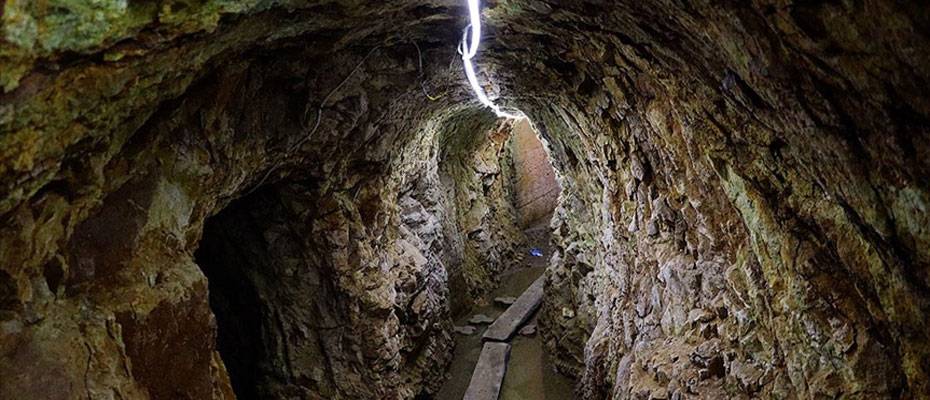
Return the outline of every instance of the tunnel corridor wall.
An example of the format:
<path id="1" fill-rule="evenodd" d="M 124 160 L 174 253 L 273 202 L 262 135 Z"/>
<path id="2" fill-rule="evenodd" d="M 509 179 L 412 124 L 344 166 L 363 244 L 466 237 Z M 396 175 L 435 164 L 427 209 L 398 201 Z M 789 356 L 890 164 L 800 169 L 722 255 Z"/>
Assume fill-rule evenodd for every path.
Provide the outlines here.
<path id="1" fill-rule="evenodd" d="M 557 180 L 557 174 L 553 167 L 548 152 L 528 118 L 514 123 L 511 135 L 511 146 L 513 150 L 513 161 L 515 172 L 513 182 L 515 195 L 514 200 L 515 206 L 519 215 L 521 227 L 525 229 L 538 225 L 548 225 L 557 205 L 561 189 Z"/>
<path id="2" fill-rule="evenodd" d="M 446 127 L 437 138 L 437 178 L 443 192 L 445 224 L 454 231 L 448 237 L 462 240 L 447 249 L 445 264 L 449 270 L 450 304 L 454 315 L 458 315 L 481 301 L 499 282 L 501 274 L 513 264 L 525 241 L 520 222 L 520 215 L 514 203 L 516 192 L 514 182 L 517 177 L 513 162 L 512 134 L 515 124 L 511 121 L 497 120 L 483 110 L 472 109 L 462 112 L 442 123 Z"/>

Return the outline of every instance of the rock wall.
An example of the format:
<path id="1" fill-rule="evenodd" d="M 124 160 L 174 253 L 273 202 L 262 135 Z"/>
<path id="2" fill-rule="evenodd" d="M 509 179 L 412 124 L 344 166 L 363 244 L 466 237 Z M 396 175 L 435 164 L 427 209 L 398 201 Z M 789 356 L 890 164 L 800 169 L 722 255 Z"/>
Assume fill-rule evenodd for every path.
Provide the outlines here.
<path id="1" fill-rule="evenodd" d="M 16 160 L 36 156 L 50 170 L 45 176 L 32 169 L 25 180 L 6 173 L 4 182 L 16 188 L 3 200 L 12 205 L 3 222 L 4 319 L 1 397 L 67 398 L 121 396 L 127 398 L 233 398 L 233 385 L 240 397 L 410 398 L 438 387 L 451 352 L 448 276 L 478 275 L 457 290 L 474 295 L 493 285 L 493 272 L 501 269 L 511 241 L 499 240 L 507 215 L 484 209 L 470 213 L 469 230 L 494 237 L 467 238 L 457 225 L 419 224 L 412 199 L 418 197 L 438 211 L 420 215 L 446 223 L 460 200 L 464 217 L 471 203 L 492 204 L 480 185 L 457 179 L 451 187 L 439 189 L 440 135 L 468 134 L 471 146 L 449 153 L 491 190 L 504 191 L 497 155 L 503 144 L 481 142 L 495 122 L 486 116 L 467 130 L 452 117 L 469 112 L 456 105 L 461 89 L 449 84 L 450 73 L 426 70 L 422 60 L 450 56 L 451 48 L 377 36 L 369 43 L 336 44 L 337 56 L 312 46 L 295 49 L 288 42 L 297 36 L 329 43 L 315 23 L 298 24 L 288 33 L 270 28 L 297 15 L 272 11 L 229 23 L 216 33 L 186 40 L 169 54 L 156 51 L 98 65 L 88 64 L 7 96 L 51 108 L 45 97 L 21 91 L 38 90 L 66 101 L 84 101 L 86 118 L 55 114 L 47 119 L 16 102 L 16 119 L 3 147 Z M 56 161 L 16 150 L 23 141 L 47 140 L 27 125 L 31 122 L 76 127 L 74 143 L 62 142 L 69 159 Z M 71 73 L 81 76 L 85 86 L 60 89 Z M 107 87 L 118 73 L 125 73 L 127 89 Z M 363 13 L 341 16 L 355 24 L 369 24 Z M 183 62 L 199 62 L 197 73 L 186 75 Z M 51 144 L 32 148 L 43 155 L 57 150 Z M 491 260 L 478 246 L 501 249 Z M 442 261 L 467 258 L 472 263 L 462 267 Z M 158 86 L 166 72 L 182 77 Z M 251 45 L 256 40 L 270 40 L 264 47 Z M 205 230 L 204 220 L 219 212 Z M 335 15 L 325 26 L 341 24 Z M 429 90 L 442 98 L 431 102 Z"/>
<path id="2" fill-rule="evenodd" d="M 528 120 L 522 120 L 515 126 L 513 140 L 513 161 L 516 175 L 514 184 L 515 188 L 515 205 L 520 218 L 521 225 L 525 228 L 544 221 L 550 217 L 558 202 L 559 188 L 555 173 L 550 163 L 549 158 L 543 145 L 532 129 Z"/>
<path id="3" fill-rule="evenodd" d="M 512 149 L 514 124 L 506 121 L 495 123 L 485 111 L 466 113 L 455 118 L 461 122 L 448 121 L 443 125 L 459 127 L 454 130 L 448 130 L 439 138 L 439 180 L 443 189 L 444 223 L 448 237 L 458 238 L 459 245 L 447 247 L 455 250 L 443 254 L 450 274 L 451 305 L 455 313 L 464 312 L 477 303 L 489 302 L 484 296 L 496 287 L 501 273 L 515 261 L 519 247 L 525 240 L 514 201 L 516 189 L 513 184 L 515 177 Z M 485 121 L 485 127 L 466 121 Z"/>
<path id="4" fill-rule="evenodd" d="M 829 4 L 686 4 L 653 2 L 539 4 L 531 9 L 499 7 L 493 12 L 502 55 L 519 46 L 525 54 L 544 54 L 542 62 L 511 65 L 501 56 L 495 79 L 508 79 L 523 108 L 544 130 L 565 177 L 557 227 L 558 252 L 551 261 L 543 331 L 553 349 L 563 355 L 563 370 L 577 374 L 583 398 L 865 398 L 926 398 L 929 345 L 924 316 L 928 310 L 926 232 L 928 104 L 925 88 L 928 52 L 920 26 L 928 14 L 888 2 Z M 540 21 L 561 21 L 541 34 Z"/>
<path id="5" fill-rule="evenodd" d="M 449 296 L 480 293 L 497 271 L 512 245 L 505 176 L 509 167 L 486 158 L 506 151 L 499 137 L 446 146 L 441 132 L 488 132 L 463 111 L 476 108 L 453 52 L 465 24 L 463 3 L 447 1 L 160 1 L 150 2 L 5 2 L 0 50 L 0 389 L 1 398 L 231 398 L 233 387 L 215 340 L 217 327 L 207 290 L 217 265 L 194 259 L 208 216 L 220 227 L 251 218 L 256 224 L 242 233 L 266 241 L 231 272 L 283 284 L 283 291 L 320 306 L 319 293 L 304 289 L 319 275 L 340 295 L 338 303 L 314 310 L 270 298 L 282 324 L 268 328 L 274 340 L 251 344 L 268 351 L 261 391 L 297 397 L 410 398 L 435 388 L 448 353 Z M 548 143 L 563 191 L 554 222 L 557 251 L 551 259 L 541 329 L 564 370 L 578 377 L 581 398 L 926 398 L 930 392 L 929 235 L 930 75 L 930 14 L 921 4 L 880 0 L 844 2 L 499 1 L 485 3 L 486 35 L 480 62 L 493 97 L 526 113 Z M 343 335 L 310 350 L 325 312 L 345 319 Z M 208 229 L 205 243 L 236 244 L 239 239 Z M 270 250 L 299 258 L 272 257 L 264 271 L 249 265 Z M 323 354 L 334 362 L 321 374 L 311 366 Z M 453 158 L 442 149 L 473 148 Z"/>

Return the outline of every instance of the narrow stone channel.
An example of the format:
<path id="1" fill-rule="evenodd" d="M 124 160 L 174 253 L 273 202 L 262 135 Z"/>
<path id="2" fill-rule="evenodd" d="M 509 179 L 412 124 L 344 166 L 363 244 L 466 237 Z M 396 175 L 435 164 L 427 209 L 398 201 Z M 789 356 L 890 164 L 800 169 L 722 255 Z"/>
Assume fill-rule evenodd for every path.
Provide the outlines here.
<path id="1" fill-rule="evenodd" d="M 501 389 L 500 400 L 571 399 L 573 384 L 571 380 L 555 371 L 554 366 L 550 361 L 538 332 L 537 316 L 535 316 L 523 326 L 537 326 L 537 331 L 531 335 L 516 334 L 510 342 L 512 346 L 506 375 Z M 489 324 L 470 324 L 469 320 L 476 315 L 484 315 L 495 320 L 507 307 L 492 300 L 492 304 L 477 307 L 457 318 L 455 324 L 460 327 L 470 325 L 477 328 L 471 335 L 456 333 L 454 358 L 449 371 L 450 377 L 436 396 L 436 400 L 456 400 L 461 399 L 467 388 L 482 348 L 481 336 Z M 550 232 L 547 224 L 548 218 L 542 222 L 526 230 L 527 241 L 524 261 L 516 264 L 502 276 L 500 287 L 493 292 L 489 299 L 500 297 L 517 297 L 524 291 L 544 272 L 548 258 L 551 254 Z M 540 257 L 531 256 L 528 251 L 533 248 L 539 248 L 544 254 Z"/>

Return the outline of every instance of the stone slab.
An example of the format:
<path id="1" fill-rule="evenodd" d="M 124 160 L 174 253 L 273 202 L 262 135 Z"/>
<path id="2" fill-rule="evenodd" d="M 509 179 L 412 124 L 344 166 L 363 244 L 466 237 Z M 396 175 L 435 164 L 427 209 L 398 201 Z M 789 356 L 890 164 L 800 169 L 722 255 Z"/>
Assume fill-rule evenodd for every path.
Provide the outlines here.
<path id="1" fill-rule="evenodd" d="M 476 314 L 470 318 L 468 322 L 471 324 L 479 325 L 480 324 L 487 324 L 491 323 L 495 321 L 494 318 L 492 318 L 486 315 L 482 314 Z"/>
<path id="2" fill-rule="evenodd" d="M 527 321 L 540 306 L 543 295 L 544 275 L 539 278 L 509 307 L 491 324 L 483 335 L 482 339 L 486 341 L 506 341 L 510 339 L 521 325 Z"/>
<path id="3" fill-rule="evenodd" d="M 514 303 L 515 301 L 516 303 L 516 297 L 504 296 L 502 297 L 496 297 L 494 300 L 495 303 L 503 306 L 508 307 Z"/>
<path id="4" fill-rule="evenodd" d="M 471 325 L 466 325 L 464 326 L 453 326 L 453 331 L 460 334 L 468 336 L 474 334 L 477 328 Z"/>
<path id="5" fill-rule="evenodd" d="M 504 377 L 506 373 L 508 360 L 511 347 L 509 343 L 493 342 L 485 342 L 476 365 L 467 390 L 462 400 L 497 400 L 499 395 Z"/>

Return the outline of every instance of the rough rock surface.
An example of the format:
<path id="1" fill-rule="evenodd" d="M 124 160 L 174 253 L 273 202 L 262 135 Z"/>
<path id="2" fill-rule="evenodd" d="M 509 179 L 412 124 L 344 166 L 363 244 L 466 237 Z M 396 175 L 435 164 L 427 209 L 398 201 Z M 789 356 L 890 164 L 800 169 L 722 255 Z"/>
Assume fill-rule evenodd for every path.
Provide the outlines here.
<path id="1" fill-rule="evenodd" d="M 521 227 L 528 228 L 543 222 L 547 222 L 558 202 L 558 197 L 560 190 L 546 150 L 527 120 L 523 120 L 515 125 L 513 133 L 513 161 L 516 178 L 514 185 L 515 197 L 514 201 L 520 220 Z"/>
<path id="2" fill-rule="evenodd" d="M 463 2 L 395 0 L 363 3 L 352 1 L 160 0 L 148 1 L 5 1 L 0 12 L 0 398 L 232 398 L 238 362 L 221 358 L 223 310 L 203 272 L 261 280 L 252 287 L 267 307 L 256 318 L 274 334 L 248 346 L 266 351 L 257 384 L 263 393 L 306 398 L 410 398 L 437 388 L 450 345 L 450 310 L 486 290 L 520 238 L 512 235 L 504 164 L 483 158 L 507 149 L 501 138 L 449 140 L 496 131 L 494 120 L 477 112 L 453 52 L 465 24 Z M 918 2 L 880 0 L 821 2 L 758 0 L 739 2 L 487 0 L 486 41 L 479 60 L 501 102 L 524 110 L 548 143 L 562 188 L 540 331 L 566 371 L 578 377 L 580 398 L 926 398 L 930 392 L 930 122 L 930 11 Z M 220 255 L 199 263 L 201 238 L 219 247 L 238 244 L 244 256 Z M 340 333 L 332 338 L 320 333 L 333 326 Z"/>
<path id="3" fill-rule="evenodd" d="M 58 68 L 35 68 L 16 85 L 4 74 L 9 91 L 2 96 L 2 246 L 3 330 L 0 345 L 0 397 L 232 398 L 233 385 L 242 397 L 410 398 L 438 387 L 451 352 L 449 277 L 460 277 L 462 298 L 472 299 L 490 289 L 519 236 L 500 241 L 502 230 L 519 232 L 506 208 L 507 158 L 499 156 L 509 132 L 485 113 L 457 106 L 463 93 L 444 66 L 425 62 L 452 57 L 452 14 L 432 13 L 403 25 L 413 5 L 367 9 L 329 5 L 299 9 L 241 2 L 177 6 L 195 19 L 179 27 L 165 21 L 173 6 L 167 1 L 145 31 L 108 31 L 73 64 L 60 59 L 65 51 L 28 53 Z M 43 10 L 8 5 L 3 18 L 41 17 Z M 440 185 L 441 170 L 461 159 L 448 187 Z M 76 4 L 74 9 L 54 9 L 89 24 Z M 457 147 L 443 144 L 442 135 L 455 138 Z M 321 9 L 328 9 L 327 18 L 315 18 Z M 132 7 L 122 17 L 137 17 Z"/>
<path id="4" fill-rule="evenodd" d="M 453 313 L 458 314 L 465 311 L 477 302 L 488 302 L 483 297 L 498 283 L 500 274 L 515 261 L 520 246 L 525 240 L 513 199 L 515 190 L 512 148 L 514 126 L 512 122 L 505 121 L 495 125 L 486 112 L 465 112 L 439 124 L 446 128 L 438 140 L 438 186 L 443 188 L 433 212 L 444 228 L 447 241 L 443 249 L 432 249 L 440 252 L 449 271 L 450 303 Z M 418 184 L 427 195 L 434 195 L 435 178 L 429 176 Z"/>
<path id="5" fill-rule="evenodd" d="M 893 2 L 825 3 L 757 2 L 738 3 L 624 2 L 623 6 L 586 3 L 562 4 L 521 15 L 502 11 L 498 16 L 510 28 L 497 34 L 503 44 L 534 42 L 527 52 L 559 53 L 536 65 L 542 74 L 556 70 L 561 79 L 546 79 L 546 94 L 567 103 L 520 104 L 547 133 L 563 174 L 563 198 L 557 217 L 558 253 L 553 257 L 542 332 L 566 362 L 562 368 L 579 376 L 582 397 L 656 398 L 698 395 L 707 398 L 925 398 L 928 394 L 930 338 L 925 316 L 930 308 L 928 285 L 928 144 L 930 104 L 926 86 L 930 64 L 925 30 L 928 12 Z M 562 23 L 539 39 L 538 28 L 521 36 L 519 27 L 535 25 L 541 13 Z M 540 82 L 520 79 L 534 74 L 521 70 L 510 82 L 523 93 L 541 94 Z"/>

